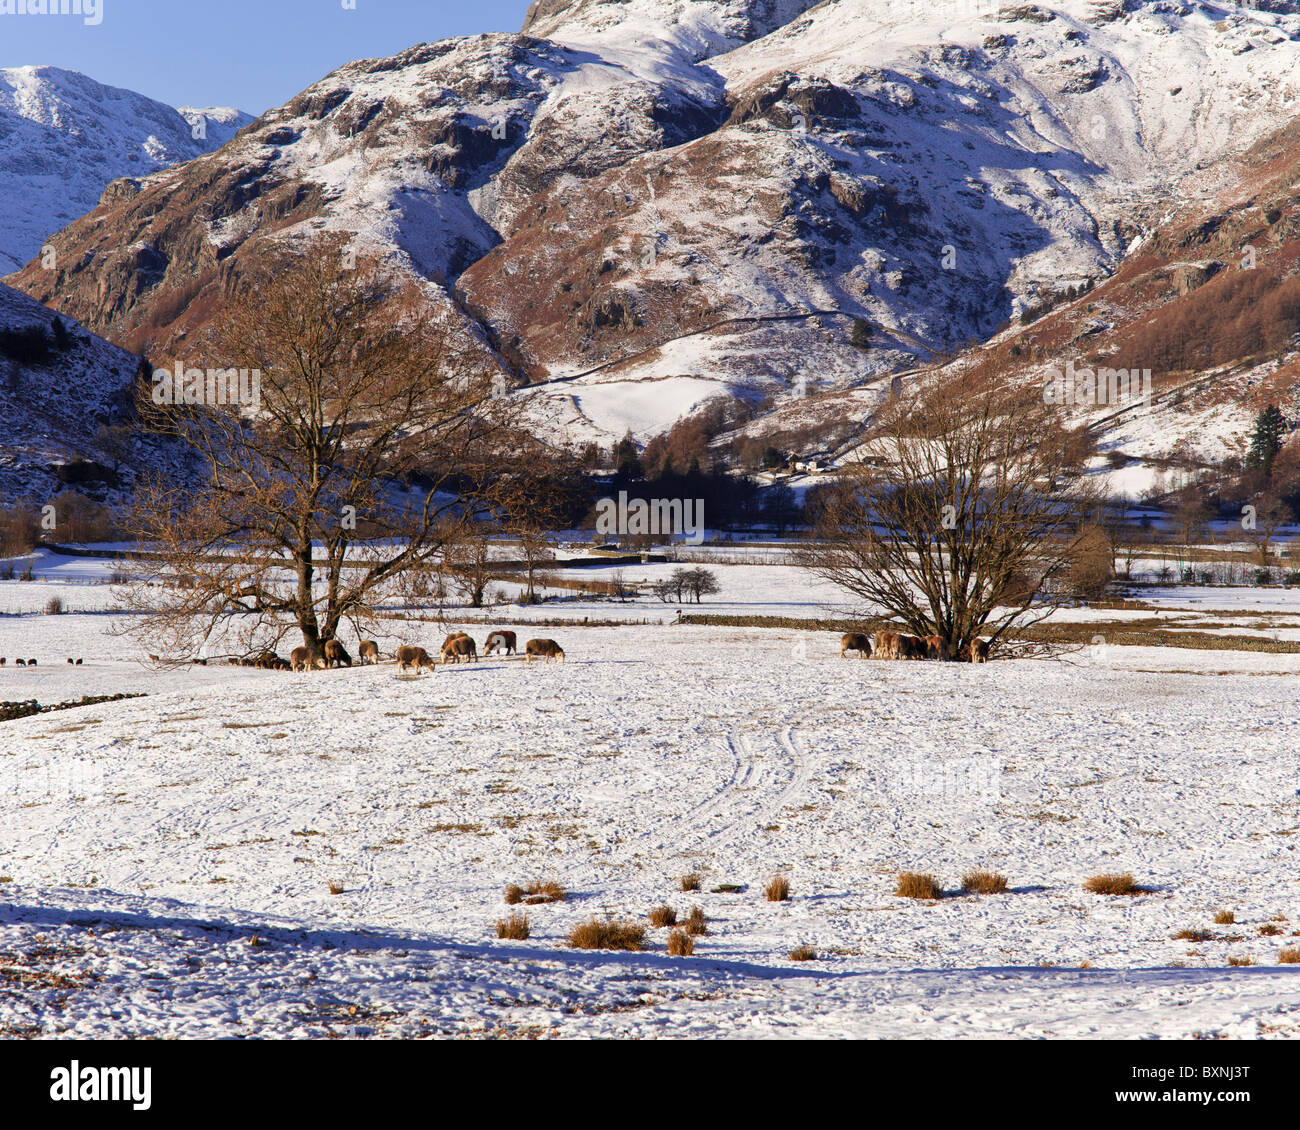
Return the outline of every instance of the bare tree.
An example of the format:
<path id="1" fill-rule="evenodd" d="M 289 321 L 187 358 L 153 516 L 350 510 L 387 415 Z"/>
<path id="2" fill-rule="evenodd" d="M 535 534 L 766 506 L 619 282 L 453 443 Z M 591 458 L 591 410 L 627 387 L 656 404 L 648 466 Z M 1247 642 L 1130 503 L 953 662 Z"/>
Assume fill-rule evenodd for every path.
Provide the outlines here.
<path id="1" fill-rule="evenodd" d="M 1280 527 L 1293 519 L 1290 508 L 1274 494 L 1266 491 L 1259 494 L 1250 502 L 1254 512 L 1245 527 L 1251 539 L 1255 542 L 1261 566 L 1269 566 L 1269 550 Z"/>
<path id="2" fill-rule="evenodd" d="M 460 540 L 449 546 L 443 556 L 443 567 L 451 574 L 457 590 L 463 599 L 469 602 L 470 608 L 482 608 L 487 589 L 492 580 L 492 527 L 486 523 L 479 527 L 466 530 Z"/>
<path id="3" fill-rule="evenodd" d="M 862 448 L 863 458 L 849 468 L 838 490 L 824 499 L 818 524 L 801 557 L 807 568 L 902 622 L 916 635 L 940 635 L 956 655 L 967 655 L 971 640 L 982 635 L 995 642 L 1006 633 L 1046 618 L 1062 598 L 1055 583 L 1074 556 L 1078 514 L 1089 512 L 1097 497 L 1076 472 L 1072 438 L 1054 407 L 1043 404 L 1039 390 L 1007 389 L 995 377 L 980 382 L 965 374 L 955 379 L 932 375 L 883 405 Z"/>
<path id="4" fill-rule="evenodd" d="M 1178 490 L 1175 496 L 1172 518 L 1174 526 L 1182 546 L 1186 549 L 1192 541 L 1200 536 L 1212 515 L 1212 511 L 1206 499 L 1203 488 L 1195 483 L 1189 483 Z"/>
<path id="5" fill-rule="evenodd" d="M 702 597 L 720 592 L 720 586 L 713 571 L 702 567 L 698 567 L 685 571 L 682 581 L 682 590 L 698 604 L 702 602 Z"/>
<path id="6" fill-rule="evenodd" d="M 553 533 L 556 528 L 576 519 L 584 507 L 583 477 L 578 463 L 570 453 L 549 448 L 534 440 L 523 441 L 510 473 L 497 484 L 495 499 L 503 526 L 517 536 L 524 561 L 527 585 L 525 601 L 535 603 L 537 570 L 555 558 Z"/>
<path id="7" fill-rule="evenodd" d="M 653 582 L 652 591 L 656 597 L 666 604 L 675 600 L 681 601 L 680 587 L 673 575 Z"/>
<path id="8" fill-rule="evenodd" d="M 509 430 L 505 399 L 493 396 L 492 374 L 462 330 L 431 315 L 428 301 L 415 285 L 395 279 L 376 259 L 351 259 L 339 238 L 326 235 L 300 248 L 272 247 L 263 270 L 238 282 L 212 339 L 203 351 L 211 367 L 260 373 L 257 403 L 214 403 L 210 378 L 201 397 L 176 374 L 172 402 L 145 387 L 138 406 L 146 427 L 179 440 L 200 458 L 208 476 L 202 486 L 187 491 L 155 478 L 137 491 L 136 534 L 160 558 L 152 576 L 130 590 L 130 606 L 140 614 L 131 628 L 167 656 L 183 657 L 220 637 L 232 650 L 252 651 L 295 631 L 312 648 L 335 636 L 344 621 L 365 622 L 406 573 L 427 570 L 489 504 L 490 484 Z"/>

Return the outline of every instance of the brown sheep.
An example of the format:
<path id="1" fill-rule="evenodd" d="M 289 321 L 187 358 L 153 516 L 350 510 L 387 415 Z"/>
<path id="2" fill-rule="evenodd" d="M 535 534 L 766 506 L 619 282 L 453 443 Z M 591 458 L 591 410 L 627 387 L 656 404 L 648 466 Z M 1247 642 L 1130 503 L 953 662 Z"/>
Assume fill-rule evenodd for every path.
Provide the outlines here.
<path id="1" fill-rule="evenodd" d="M 841 645 L 841 658 L 844 658 L 847 651 L 855 650 L 859 652 L 862 659 L 871 658 L 872 650 L 870 641 L 865 634 L 857 633 L 847 633 L 842 636 Z"/>
<path id="2" fill-rule="evenodd" d="M 533 639 L 526 643 L 525 648 L 526 662 L 530 663 L 534 657 L 541 657 L 548 663 L 554 660 L 565 661 L 565 653 L 555 641 L 550 639 Z"/>
<path id="3" fill-rule="evenodd" d="M 26 661 L 21 658 L 17 658 L 16 661 L 17 666 L 24 667 L 26 666 Z"/>
<path id="4" fill-rule="evenodd" d="M 6 659 L 4 657 L 0 657 L 0 667 L 4 667 L 6 663 Z"/>
<path id="5" fill-rule="evenodd" d="M 255 659 L 250 661 L 245 661 L 247 665 L 266 670 L 272 670 L 289 669 L 290 665 L 275 653 L 267 651 L 263 653 Z"/>
<path id="6" fill-rule="evenodd" d="M 444 662 L 458 663 L 463 656 L 467 662 L 476 661 L 477 657 L 476 643 L 465 634 L 446 642 L 442 648 L 441 655 Z"/>
<path id="7" fill-rule="evenodd" d="M 377 643 L 372 640 L 363 640 L 359 646 L 359 659 L 361 664 L 378 664 L 379 660 L 379 649 Z"/>
<path id="8" fill-rule="evenodd" d="M 886 631 L 878 631 L 875 635 L 873 656 L 877 659 L 898 659 L 900 650 L 900 635 L 894 632 Z"/>
<path id="9" fill-rule="evenodd" d="M 324 642 L 324 656 L 327 667 L 352 666 L 352 658 L 342 644 L 336 639 L 331 639 Z"/>
<path id="10" fill-rule="evenodd" d="M 500 648 L 507 655 L 517 654 L 517 636 L 515 632 L 506 630 L 498 630 L 490 633 L 485 642 L 484 655 L 490 655 Z"/>
<path id="11" fill-rule="evenodd" d="M 900 636 L 900 659 L 923 660 L 927 655 L 926 643 L 921 637 L 905 634 Z"/>
<path id="12" fill-rule="evenodd" d="M 878 659 L 895 659 L 908 660 L 926 658 L 926 645 L 919 637 L 890 631 L 876 632 L 874 657 Z"/>
<path id="13" fill-rule="evenodd" d="M 943 637 L 936 635 L 924 637 L 925 656 L 930 659 L 947 661 L 950 657 L 950 648 L 948 643 Z"/>
<path id="14" fill-rule="evenodd" d="M 988 661 L 990 646 L 987 640 L 976 638 L 971 641 L 970 646 L 970 657 L 972 663 L 985 663 Z"/>
<path id="15" fill-rule="evenodd" d="M 306 646 L 296 647 L 291 653 L 290 660 L 291 669 L 295 672 L 311 670 L 325 670 L 327 665 L 325 658 L 317 651 Z"/>
<path id="16" fill-rule="evenodd" d="M 471 638 L 464 631 L 458 631 L 450 634 L 446 637 L 442 646 L 443 652 L 452 643 L 458 640 Z"/>
<path id="17" fill-rule="evenodd" d="M 426 668 L 432 672 L 435 670 L 433 662 L 424 648 L 406 645 L 398 648 L 396 655 L 399 667 L 399 672 L 403 672 L 409 667 L 413 667 L 417 676 L 422 668 Z"/>

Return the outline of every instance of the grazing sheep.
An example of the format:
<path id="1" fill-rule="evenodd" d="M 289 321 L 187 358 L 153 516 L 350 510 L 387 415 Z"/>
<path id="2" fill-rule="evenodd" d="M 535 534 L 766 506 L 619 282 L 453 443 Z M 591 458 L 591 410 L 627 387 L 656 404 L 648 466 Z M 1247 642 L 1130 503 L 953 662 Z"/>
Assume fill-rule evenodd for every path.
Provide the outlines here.
<path id="1" fill-rule="evenodd" d="M 74 663 L 73 659 L 69 657 L 66 662 L 70 665 Z"/>
<path id="2" fill-rule="evenodd" d="M 319 652 L 306 646 L 301 646 L 296 648 L 291 652 L 290 661 L 292 671 L 297 672 L 315 669 L 324 670 L 327 666 L 324 656 Z"/>
<path id="3" fill-rule="evenodd" d="M 21 658 L 17 658 L 15 663 L 19 666 L 26 666 L 25 661 Z"/>
<path id="4" fill-rule="evenodd" d="M 936 635 L 924 637 L 925 654 L 927 658 L 947 661 L 950 657 L 950 647 L 948 643 L 943 637 Z"/>
<path id="5" fill-rule="evenodd" d="M 484 655 L 493 654 L 497 649 L 502 649 L 506 655 L 512 655 L 517 653 L 517 637 L 515 631 L 499 630 L 491 633 L 485 642 Z"/>
<path id="6" fill-rule="evenodd" d="M 409 667 L 414 667 L 417 676 L 421 668 L 426 668 L 432 672 L 435 670 L 433 662 L 424 648 L 412 646 L 403 646 L 398 648 L 396 655 L 399 667 L 399 672 L 403 672 Z"/>
<path id="7" fill-rule="evenodd" d="M 477 652 L 475 642 L 469 636 L 462 634 L 448 640 L 442 648 L 441 655 L 444 662 L 451 662 L 458 663 L 463 655 L 467 662 L 477 660 Z"/>
<path id="8" fill-rule="evenodd" d="M 870 658 L 872 653 L 871 642 L 865 634 L 857 633 L 847 633 L 842 636 L 841 645 L 841 658 L 844 658 L 847 651 L 858 651 L 862 659 Z"/>
<path id="9" fill-rule="evenodd" d="M 970 647 L 970 657 L 972 663 L 985 663 L 988 661 L 990 645 L 988 640 L 978 638 L 971 640 Z"/>
<path id="10" fill-rule="evenodd" d="M 6 659 L 4 657 L 0 657 L 0 667 L 4 667 L 6 663 Z"/>
<path id="11" fill-rule="evenodd" d="M 926 645 L 919 637 L 888 631 L 876 632 L 875 641 L 874 658 L 896 660 L 924 659 L 926 654 Z"/>
<path id="12" fill-rule="evenodd" d="M 341 665 L 351 667 L 353 662 L 351 656 L 340 642 L 334 638 L 324 642 L 324 656 L 327 667 L 337 667 Z"/>
<path id="13" fill-rule="evenodd" d="M 372 640 L 362 640 L 359 646 L 359 660 L 362 665 L 371 664 L 378 664 L 379 660 L 379 649 L 377 643 Z"/>
<path id="14" fill-rule="evenodd" d="M 905 634 L 900 636 L 900 658 L 912 660 L 924 660 L 927 656 L 926 642 L 920 637 Z"/>
<path id="15" fill-rule="evenodd" d="M 38 666 L 37 659 L 33 658 L 28 660 L 27 665 L 31 667 Z"/>
<path id="16" fill-rule="evenodd" d="M 79 658 L 77 661 L 77 666 L 80 667 L 81 665 L 81 661 Z"/>
<path id="17" fill-rule="evenodd" d="M 526 662 L 530 663 L 534 657 L 541 657 L 548 663 L 553 660 L 564 661 L 565 653 L 555 641 L 550 639 L 534 639 L 527 642 L 525 646 Z"/>
<path id="18" fill-rule="evenodd" d="M 274 670 L 289 669 L 291 665 L 273 652 L 267 651 L 252 660 L 242 660 L 243 664 L 266 670 Z"/>

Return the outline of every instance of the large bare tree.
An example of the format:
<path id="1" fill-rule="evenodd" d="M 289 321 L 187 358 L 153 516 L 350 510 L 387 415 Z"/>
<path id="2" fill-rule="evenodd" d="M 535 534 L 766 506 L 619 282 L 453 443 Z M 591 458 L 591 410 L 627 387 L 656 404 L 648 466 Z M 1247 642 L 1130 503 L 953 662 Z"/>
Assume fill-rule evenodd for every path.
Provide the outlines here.
<path id="1" fill-rule="evenodd" d="M 807 567 L 899 621 L 915 634 L 942 636 L 956 656 L 968 656 L 970 641 L 980 635 L 995 642 L 1013 628 L 1027 626 L 1047 616 L 1061 599 L 1056 582 L 1076 553 L 1078 515 L 1096 505 L 1096 495 L 1079 472 L 1073 435 L 1054 406 L 1044 403 L 1040 390 L 1006 387 L 995 379 L 930 374 L 882 406 L 861 447 L 860 458 L 845 471 L 837 490 L 828 493 L 802 558 Z"/>
<path id="2" fill-rule="evenodd" d="M 320 236 L 305 245 L 269 249 L 263 270 L 240 281 L 213 335 L 194 365 L 261 373 L 253 403 L 214 404 L 174 374 L 174 403 L 158 403 L 157 384 L 141 389 L 141 414 L 149 428 L 180 440 L 202 463 L 203 483 L 187 489 L 157 478 L 139 489 L 136 508 L 137 538 L 158 556 L 153 575 L 131 589 L 135 627 L 164 657 L 184 658 L 221 638 L 225 650 L 247 654 L 296 631 L 311 648 L 335 636 L 345 621 L 364 626 L 408 572 L 423 572 L 486 511 L 511 429 L 506 398 L 498 395 L 484 351 L 462 328 L 436 315 L 417 284 L 392 276 L 380 261 L 352 255 L 339 237 Z"/>

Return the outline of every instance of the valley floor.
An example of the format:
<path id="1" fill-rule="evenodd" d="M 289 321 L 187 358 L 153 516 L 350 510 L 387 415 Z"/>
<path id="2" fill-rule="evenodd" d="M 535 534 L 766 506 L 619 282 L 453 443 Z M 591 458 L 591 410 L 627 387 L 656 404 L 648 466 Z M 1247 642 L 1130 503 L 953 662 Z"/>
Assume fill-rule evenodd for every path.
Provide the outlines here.
<path id="1" fill-rule="evenodd" d="M 1248 1037 L 1300 1035 L 1300 965 L 1278 964 L 1282 948 L 1300 943 L 1299 655 L 1109 647 L 1058 659 L 971 665 L 841 660 L 829 634 L 657 625 L 548 629 L 569 652 L 563 666 L 500 658 L 400 679 L 394 665 L 301 675 L 212 667 L 158 674 L 127 660 L 106 615 L 0 617 L 0 654 L 85 653 L 88 667 L 68 670 L 60 654 L 35 669 L 0 671 L 0 700 L 148 690 L 150 696 L 0 723 L 0 1034 L 52 1036 L 537 1036 Z M 661 903 L 709 917 L 692 958 L 669 957 L 665 929 L 650 929 L 644 953 L 575 952 L 564 943 L 570 928 L 594 915 L 639 919 Z M 505 885 L 541 878 L 564 884 L 567 901 L 529 907 L 530 939 L 497 941 Z M 1134 897 L 1099 897 L 1081 887 L 1089 875 L 1125 870 L 1149 891 Z M 894 896 L 899 870 L 933 872 L 947 894 L 933 903 Z M 1006 874 L 1008 894 L 961 896 L 961 875 L 976 867 Z M 776 873 L 789 877 L 791 900 L 769 904 L 762 887 Z M 687 872 L 703 877 L 699 894 L 679 890 Z M 795 946 L 815 948 L 815 961 L 790 960 Z M 1186 928 L 1207 931 L 1204 941 L 1174 940 Z M 1235 925 L 1211 924 L 1221 909 L 1235 911 Z"/>

